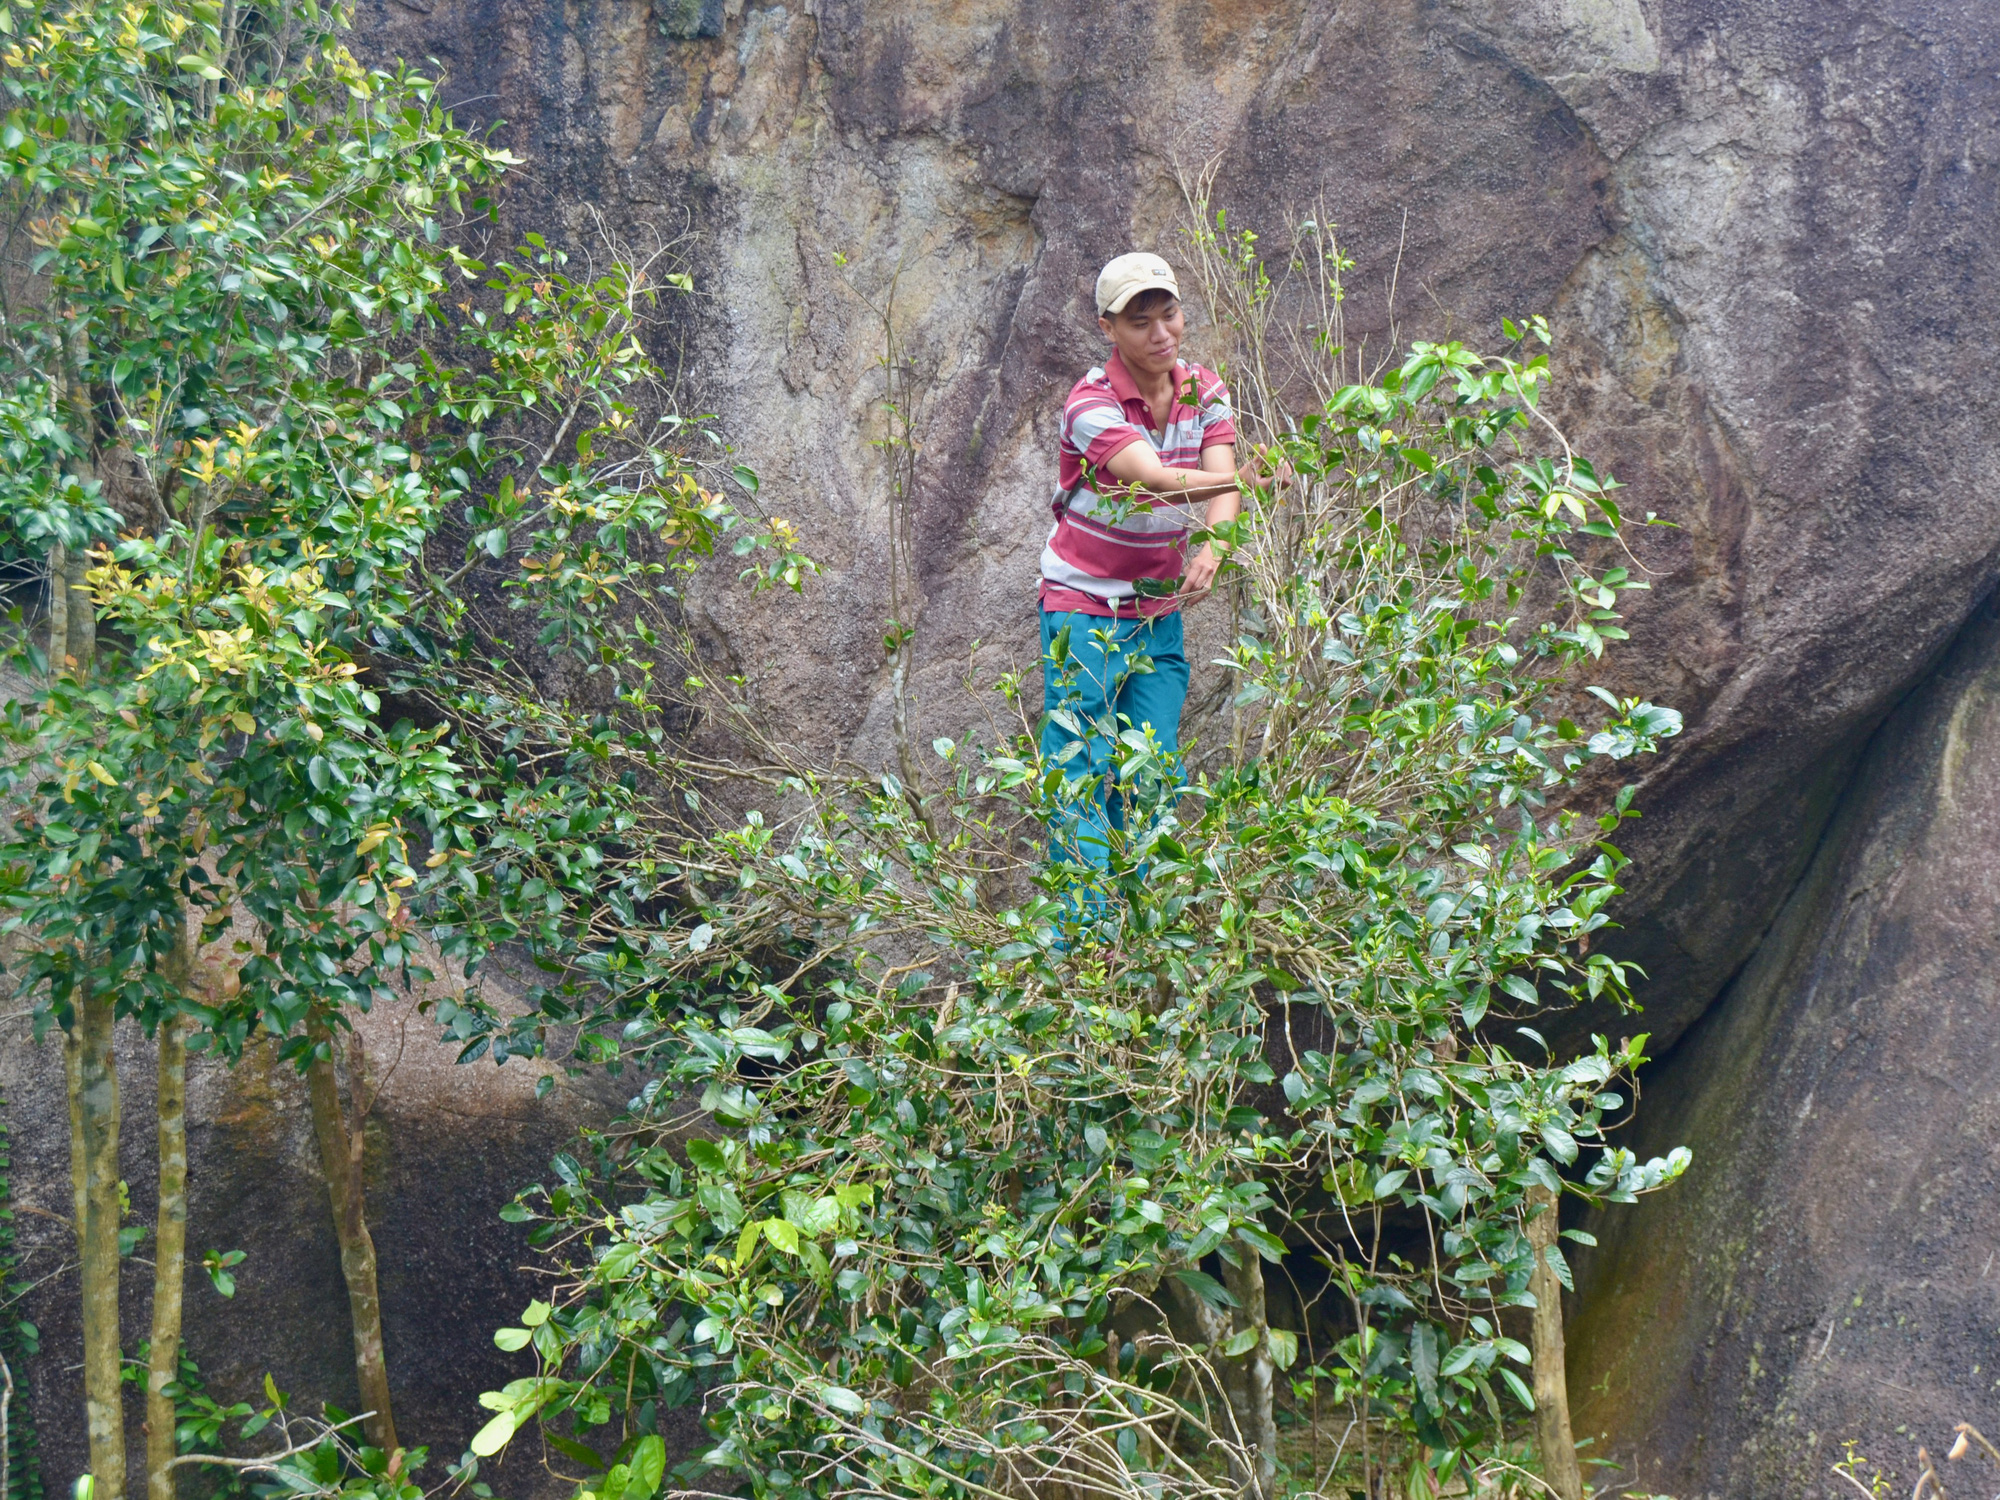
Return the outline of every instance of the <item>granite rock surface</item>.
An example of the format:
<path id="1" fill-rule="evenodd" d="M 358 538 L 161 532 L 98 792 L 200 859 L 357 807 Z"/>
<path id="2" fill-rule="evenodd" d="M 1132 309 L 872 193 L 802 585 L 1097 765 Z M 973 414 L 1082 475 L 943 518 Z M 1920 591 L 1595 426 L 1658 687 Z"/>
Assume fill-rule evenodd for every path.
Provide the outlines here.
<path id="1" fill-rule="evenodd" d="M 1570 1330 L 1583 1358 L 1570 1368 L 1580 1433 L 1599 1434 L 1645 1489 L 1723 1496 L 1821 1495 L 1846 1440 L 1904 1485 L 1913 1484 L 1919 1443 L 1941 1461 L 1956 1421 L 1987 1428 L 2000 1386 L 2000 1200 L 1995 1191 L 2000 1118 L 2000 892 L 1992 841 L 2000 822 L 2000 614 L 1985 606 L 1943 663 L 1873 737 L 1807 870 L 1749 963 L 1655 1070 L 1633 1144 L 1646 1155 L 1688 1143 L 1700 1169 L 1640 1210 L 1599 1216 L 1600 1249 L 1582 1259 Z"/>
<path id="2" fill-rule="evenodd" d="M 2000 525 L 1984 339 L 1996 311 L 2000 18 L 1977 3 L 1675 0 L 1203 0 L 722 3 L 712 28 L 631 0 L 368 0 L 364 36 L 376 51 L 437 59 L 468 116 L 490 119 L 532 164 L 508 214 L 589 237 L 600 215 L 632 244 L 680 234 L 699 289 L 680 330 L 690 385 L 764 477 L 761 505 L 800 524 L 829 574 L 805 604 L 719 593 L 706 605 L 716 638 L 762 674 L 769 703 L 820 748 L 880 757 L 886 735 L 887 517 L 879 363 L 891 344 L 921 375 L 919 684 L 929 717 L 948 728 L 965 664 L 1034 666 L 1033 591 L 1062 393 L 1100 351 L 1088 297 L 1097 265 L 1134 244 L 1175 254 L 1185 222 L 1176 175 L 1219 162 L 1214 199 L 1237 223 L 1276 231 L 1308 214 L 1337 225 L 1355 260 L 1348 328 L 1371 347 L 1442 330 L 1493 342 L 1501 315 L 1547 311 L 1557 328 L 1570 425 L 1629 487 L 1628 504 L 1676 523 L 1641 543 L 1654 585 L 1612 681 L 1680 707 L 1689 733 L 1649 777 L 1626 947 L 1654 971 L 1649 1024 L 1677 1035 L 1742 963 L 1799 874 L 1862 744 L 1893 703 L 1930 669 L 1995 577 Z"/>

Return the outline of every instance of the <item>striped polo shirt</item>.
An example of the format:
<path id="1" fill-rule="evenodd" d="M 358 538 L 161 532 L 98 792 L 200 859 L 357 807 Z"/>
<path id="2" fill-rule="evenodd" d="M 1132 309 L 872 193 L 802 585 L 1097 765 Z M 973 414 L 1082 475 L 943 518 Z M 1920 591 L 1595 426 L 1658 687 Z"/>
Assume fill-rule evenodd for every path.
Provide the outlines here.
<path id="1" fill-rule="evenodd" d="M 1179 608 L 1177 597 L 1142 597 L 1135 587 L 1136 580 L 1176 581 L 1184 571 L 1187 533 L 1202 524 L 1207 502 L 1175 504 L 1155 495 L 1120 496 L 1102 465 L 1130 442 L 1149 441 L 1165 467 L 1197 469 L 1204 448 L 1236 442 L 1228 389 L 1214 373 L 1191 361 L 1176 362 L 1174 401 L 1163 432 L 1151 430 L 1151 411 L 1115 351 L 1104 367 L 1091 369 L 1073 388 L 1065 405 L 1060 444 L 1060 490 L 1055 502 L 1056 520 L 1041 557 L 1040 601 L 1043 609 L 1103 615 L 1159 615 Z M 1097 492 L 1095 481 L 1115 490 L 1109 498 Z"/>

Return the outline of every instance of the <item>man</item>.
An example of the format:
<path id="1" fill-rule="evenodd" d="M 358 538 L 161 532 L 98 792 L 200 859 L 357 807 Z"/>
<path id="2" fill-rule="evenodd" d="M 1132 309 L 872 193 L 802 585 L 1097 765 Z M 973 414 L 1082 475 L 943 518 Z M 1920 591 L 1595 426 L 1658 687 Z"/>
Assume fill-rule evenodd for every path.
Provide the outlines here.
<path id="1" fill-rule="evenodd" d="M 1070 392 L 1062 421 L 1055 523 L 1041 557 L 1040 599 L 1045 701 L 1041 754 L 1081 784 L 1077 804 L 1054 830 L 1053 849 L 1060 856 L 1103 869 L 1107 863 L 1111 830 L 1124 828 L 1124 797 L 1105 795 L 1106 773 L 1114 773 L 1121 732 L 1148 734 L 1170 786 L 1179 784 L 1179 721 L 1189 680 L 1180 608 L 1208 592 L 1220 562 L 1209 543 L 1187 558 L 1189 533 L 1235 519 L 1242 498 L 1234 451 L 1236 437 L 1228 390 L 1214 373 L 1179 356 L 1185 321 L 1173 270 L 1158 256 L 1130 252 L 1107 263 L 1095 284 L 1098 323 L 1112 349 L 1103 366 L 1089 371 Z M 1245 472 L 1244 483 L 1262 482 L 1264 475 Z"/>

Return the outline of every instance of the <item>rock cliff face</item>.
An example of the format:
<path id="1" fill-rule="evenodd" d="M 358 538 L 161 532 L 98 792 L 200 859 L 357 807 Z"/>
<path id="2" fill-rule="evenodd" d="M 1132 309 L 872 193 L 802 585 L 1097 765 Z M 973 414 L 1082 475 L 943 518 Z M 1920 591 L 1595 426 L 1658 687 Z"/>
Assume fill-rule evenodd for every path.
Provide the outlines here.
<path id="1" fill-rule="evenodd" d="M 1899 1475 L 1919 1440 L 1936 1452 L 1958 1419 L 1984 1425 L 2000 1391 L 1997 1147 L 2000 1143 L 2000 886 L 1992 855 L 2000 818 L 2000 615 L 1988 604 L 1963 633 L 1941 667 L 1875 734 L 1812 861 L 1751 960 L 1666 1059 L 1640 1121 L 1640 1150 L 1691 1144 L 1699 1171 L 1641 1212 L 1603 1216 L 1604 1245 L 1585 1265 L 1576 1330 L 1589 1357 L 1575 1380 L 1580 1431 L 1615 1434 L 1644 1485 L 1733 1496 L 1818 1494 L 1844 1438 Z"/>
<path id="2" fill-rule="evenodd" d="M 1656 780 L 1642 853 L 1654 889 L 1630 937 L 1658 971 L 1653 1024 L 1677 1032 L 1742 961 L 1796 875 L 1863 738 L 1943 648 L 1992 577 L 2000 514 L 1975 498 L 1993 463 L 1976 335 L 1991 314 L 1997 29 L 1980 7 L 1590 0 L 1075 5 L 1016 0 L 915 7 L 849 1 L 679 9 L 612 0 L 551 6 L 375 0 L 370 45 L 437 60 L 535 165 L 513 215 L 689 231 L 701 288 L 689 344 L 695 382 L 766 477 L 765 501 L 803 524 L 832 571 L 818 600 L 788 613 L 715 602 L 720 635 L 776 666 L 771 698 L 835 743 L 866 747 L 881 730 L 887 484 L 873 449 L 886 306 L 927 390 L 918 531 L 925 598 L 920 657 L 938 701 L 975 640 L 991 660 L 1032 661 L 1029 597 L 1059 394 L 1096 349 L 1087 300 L 1095 266 L 1130 243 L 1175 248 L 1175 167 L 1222 161 L 1217 199 L 1246 224 L 1280 225 L 1309 210 L 1339 222 L 1360 263 L 1350 322 L 1381 345 L 1393 275 L 1406 336 L 1443 325 L 1488 337 L 1502 312 L 1549 310 L 1563 337 L 1578 427 L 1650 507 L 1684 528 L 1646 554 L 1660 576 L 1626 672 L 1689 715 L 1690 735 Z"/>
<path id="3" fill-rule="evenodd" d="M 869 750 L 885 723 L 886 492 L 877 451 L 884 308 L 927 393 L 917 520 L 924 600 L 919 669 L 932 704 L 948 699 L 968 653 L 1032 666 L 1031 592 L 1060 394 L 1098 348 L 1087 297 L 1096 266 L 1130 244 L 1176 248 L 1175 168 L 1221 160 L 1217 200 L 1243 224 L 1281 225 L 1309 211 L 1339 223 L 1359 262 L 1349 325 L 1382 345 L 1392 276 L 1405 337 L 1443 326 L 1490 338 L 1502 313 L 1548 310 L 1562 336 L 1576 427 L 1649 508 L 1683 528 L 1649 543 L 1656 588 L 1622 672 L 1688 715 L 1689 736 L 1653 778 L 1629 946 L 1655 970 L 1651 1025 L 1677 1034 L 1744 960 L 1798 874 L 1867 733 L 1937 658 L 1993 579 L 2000 510 L 1980 497 L 1995 463 L 1980 330 L 1992 322 L 2000 23 L 1978 5 L 1652 0 L 1114 3 L 996 0 L 917 6 L 842 0 L 682 9 L 627 0 L 372 0 L 370 46 L 440 60 L 465 98 L 535 164 L 512 215 L 687 232 L 700 289 L 687 344 L 694 384 L 766 477 L 764 503 L 802 524 L 831 574 L 806 606 L 712 605 L 718 636 L 772 667 L 770 700 L 828 743 Z"/>
<path id="4" fill-rule="evenodd" d="M 1349 324 L 1382 346 L 1394 312 L 1404 337 L 1450 328 L 1487 340 L 1502 313 L 1549 312 L 1559 335 L 1572 426 L 1630 487 L 1629 504 L 1678 523 L 1644 544 L 1654 586 L 1616 680 L 1683 709 L 1689 732 L 1648 778 L 1624 948 L 1653 972 L 1645 1024 L 1670 1051 L 1649 1084 L 1649 1134 L 1697 1144 L 1693 1183 L 1635 1212 L 1583 1273 L 1573 1374 L 1611 1448 L 1646 1455 L 1646 1482 L 1678 1496 L 1808 1492 L 1846 1435 L 1899 1470 L 1923 1422 L 1982 1414 L 2000 1356 L 1977 1345 L 1992 1214 L 1962 1202 L 1992 1171 L 1983 953 L 1992 933 L 1990 776 L 2000 737 L 1978 664 L 1993 627 L 1966 625 L 1995 580 L 1996 391 L 1985 369 L 2000 283 L 2000 12 L 1971 0 L 946 0 L 556 0 L 362 0 L 363 48 L 442 64 L 464 117 L 493 119 L 532 166 L 507 215 L 585 236 L 594 210 L 626 237 L 684 233 L 699 292 L 684 320 L 690 384 L 764 476 L 763 505 L 797 522 L 829 574 L 806 603 L 709 602 L 712 639 L 765 678 L 767 702 L 820 746 L 879 756 L 886 728 L 887 484 L 877 449 L 884 311 L 925 390 L 917 527 L 923 601 L 917 686 L 942 730 L 968 657 L 985 674 L 1033 663 L 1032 591 L 1061 393 L 1097 350 L 1087 299 L 1096 266 L 1132 245 L 1175 253 L 1176 169 L 1220 157 L 1217 199 L 1241 224 L 1282 225 L 1309 211 L 1338 223 L 1358 262 Z M 412 1104 L 439 1144 L 526 1179 L 554 1124 L 524 1129 L 519 1156 Z M 441 1362 L 483 1346 L 487 1329 L 402 1303 Z"/>

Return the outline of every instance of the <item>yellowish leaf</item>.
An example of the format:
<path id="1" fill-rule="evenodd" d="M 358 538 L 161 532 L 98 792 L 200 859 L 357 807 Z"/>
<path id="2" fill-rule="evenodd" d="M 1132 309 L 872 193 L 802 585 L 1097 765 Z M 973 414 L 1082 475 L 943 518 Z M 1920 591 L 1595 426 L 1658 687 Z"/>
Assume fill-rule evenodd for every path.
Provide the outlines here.
<path id="1" fill-rule="evenodd" d="M 254 733 L 256 728 L 256 720 L 248 713 L 240 710 L 234 712 L 229 716 L 232 724 L 240 732 L 246 734 Z"/>
<path id="2" fill-rule="evenodd" d="M 98 762 L 94 760 L 88 762 L 86 768 L 94 779 L 107 786 L 115 786 L 119 784 L 116 778 Z"/>

